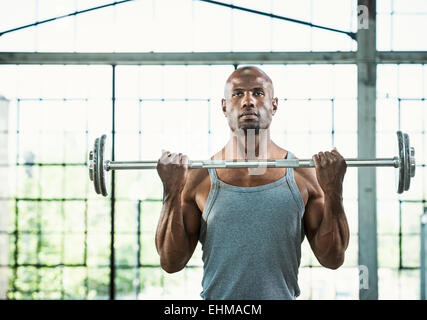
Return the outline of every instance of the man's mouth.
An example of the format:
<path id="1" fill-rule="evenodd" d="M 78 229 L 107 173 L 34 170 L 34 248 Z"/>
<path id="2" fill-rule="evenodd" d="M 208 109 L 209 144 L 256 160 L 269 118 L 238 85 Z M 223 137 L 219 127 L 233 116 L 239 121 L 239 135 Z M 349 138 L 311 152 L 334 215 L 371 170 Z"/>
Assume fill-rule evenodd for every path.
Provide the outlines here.
<path id="1" fill-rule="evenodd" d="M 248 120 L 253 119 L 257 119 L 258 117 L 256 113 L 252 112 L 245 112 L 247 113 L 242 113 L 240 116 L 240 118 Z"/>

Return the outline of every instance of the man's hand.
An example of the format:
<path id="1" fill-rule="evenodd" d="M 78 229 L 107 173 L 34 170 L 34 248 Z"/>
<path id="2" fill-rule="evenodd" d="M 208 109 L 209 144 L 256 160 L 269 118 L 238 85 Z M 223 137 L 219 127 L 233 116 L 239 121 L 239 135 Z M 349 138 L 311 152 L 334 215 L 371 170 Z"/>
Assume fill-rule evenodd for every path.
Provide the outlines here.
<path id="1" fill-rule="evenodd" d="M 347 166 L 345 160 L 338 151 L 334 148 L 331 152 L 320 152 L 312 157 L 315 164 L 315 168 L 318 182 L 325 194 L 332 195 L 342 195 L 342 185 Z"/>
<path id="2" fill-rule="evenodd" d="M 188 156 L 181 154 L 171 153 L 168 151 L 162 150 L 162 157 L 158 160 L 157 169 L 158 173 L 163 183 L 165 193 L 167 194 L 170 193 L 181 192 L 185 185 L 187 179 L 188 173 L 188 166 L 189 160 Z"/>
<path id="3" fill-rule="evenodd" d="M 162 155 L 157 164 L 157 171 L 164 185 L 163 203 L 155 238 L 157 250 L 160 256 L 160 263 L 163 269 L 169 273 L 180 271 L 185 267 L 192 255 L 197 245 L 199 236 L 201 214 L 193 197 L 193 191 L 191 187 L 185 184 L 191 183 L 191 175 L 188 170 L 189 159 L 186 155 L 171 153 L 162 149 Z"/>

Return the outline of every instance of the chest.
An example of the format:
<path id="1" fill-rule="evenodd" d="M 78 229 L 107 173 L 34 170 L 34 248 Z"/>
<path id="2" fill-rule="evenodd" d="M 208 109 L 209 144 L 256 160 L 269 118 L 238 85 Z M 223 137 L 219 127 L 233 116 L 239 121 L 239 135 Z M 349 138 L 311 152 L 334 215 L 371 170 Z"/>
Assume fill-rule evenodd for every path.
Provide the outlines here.
<path id="1" fill-rule="evenodd" d="M 226 183 L 234 186 L 243 187 L 254 187 L 268 184 L 280 179 L 286 175 L 286 168 L 255 168 L 251 169 L 217 169 L 217 175 L 220 180 Z"/>
<path id="2" fill-rule="evenodd" d="M 286 175 L 286 168 L 269 168 L 262 174 L 255 174 L 249 175 L 246 168 L 245 171 L 238 169 L 217 169 L 218 178 L 222 181 L 228 184 L 241 187 L 251 187 L 265 185 L 280 179 Z M 200 211 L 203 212 L 210 190 L 210 179 L 208 175 L 197 189 L 195 199 Z M 301 177 L 295 172 L 294 177 L 305 206 L 308 200 L 308 191 L 306 186 L 302 177 Z"/>

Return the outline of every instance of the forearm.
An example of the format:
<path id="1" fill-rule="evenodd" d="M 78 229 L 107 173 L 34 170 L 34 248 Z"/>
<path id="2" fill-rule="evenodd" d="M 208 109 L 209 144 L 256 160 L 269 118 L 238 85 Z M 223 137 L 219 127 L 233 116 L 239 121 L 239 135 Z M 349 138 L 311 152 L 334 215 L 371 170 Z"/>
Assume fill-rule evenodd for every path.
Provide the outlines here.
<path id="1" fill-rule="evenodd" d="M 167 269 L 174 270 L 183 268 L 189 259 L 190 251 L 190 241 L 185 229 L 184 219 L 182 209 L 181 196 L 181 192 L 169 193 L 165 192 L 164 194 L 163 205 L 156 233 L 155 241 L 157 250 L 160 256 L 162 268 L 163 267 Z"/>
<path id="2" fill-rule="evenodd" d="M 341 194 L 325 194 L 325 200 L 324 204 L 323 217 L 315 237 L 315 242 L 318 259 L 321 263 L 327 266 L 334 266 L 338 267 L 343 263 L 345 251 L 349 242 L 349 229 L 342 202 Z"/>

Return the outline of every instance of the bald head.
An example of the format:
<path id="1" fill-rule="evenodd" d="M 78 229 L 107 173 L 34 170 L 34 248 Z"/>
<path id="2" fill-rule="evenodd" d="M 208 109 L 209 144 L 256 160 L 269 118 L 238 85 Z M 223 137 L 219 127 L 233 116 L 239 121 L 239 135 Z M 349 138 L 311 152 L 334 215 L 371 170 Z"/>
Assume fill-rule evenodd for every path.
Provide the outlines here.
<path id="1" fill-rule="evenodd" d="M 229 76 L 225 84 L 224 97 L 221 102 L 223 112 L 227 119 L 231 131 L 253 129 L 265 129 L 269 128 L 273 116 L 277 109 L 278 103 L 278 99 L 274 97 L 274 93 L 272 81 L 268 75 L 258 67 L 252 66 L 246 66 L 237 69 Z"/>
<path id="2" fill-rule="evenodd" d="M 271 79 L 264 71 L 257 67 L 253 66 L 247 66 L 241 67 L 236 69 L 228 78 L 225 85 L 224 92 L 224 97 L 227 98 L 233 85 L 237 85 L 241 82 L 247 82 L 251 80 L 257 80 L 265 84 L 266 89 L 271 90 L 271 97 L 275 96 L 274 95 L 274 91 L 273 84 Z"/>

